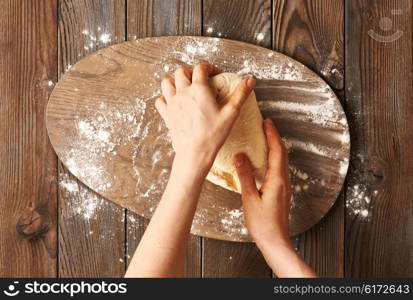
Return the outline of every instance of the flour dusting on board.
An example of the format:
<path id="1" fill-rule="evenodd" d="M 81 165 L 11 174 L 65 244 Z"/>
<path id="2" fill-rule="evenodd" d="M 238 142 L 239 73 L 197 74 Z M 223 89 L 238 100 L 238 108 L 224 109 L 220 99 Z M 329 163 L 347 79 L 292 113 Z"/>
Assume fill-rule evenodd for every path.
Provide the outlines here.
<path id="1" fill-rule="evenodd" d="M 243 77 L 252 76 L 260 80 L 272 80 L 305 82 L 309 80 L 303 71 L 305 67 L 288 58 L 280 60 L 277 53 L 270 51 L 259 53 L 244 51 L 228 55 L 228 48 L 223 56 L 223 40 L 216 38 L 203 39 L 191 38 L 178 38 L 171 52 L 153 65 L 153 77 L 139 85 L 145 92 L 132 96 L 126 101 L 119 101 L 120 105 L 105 101 L 106 99 L 91 99 L 88 106 L 79 108 L 79 113 L 74 122 L 76 136 L 72 138 L 72 149 L 63 155 L 63 161 L 74 175 L 85 179 L 86 183 L 99 193 L 106 194 L 114 190 L 122 197 L 131 201 L 138 201 L 145 217 L 151 217 L 161 197 L 169 177 L 171 164 L 174 154 L 165 124 L 157 114 L 154 107 L 154 98 L 160 94 L 160 81 L 166 76 L 171 76 L 179 66 L 193 66 L 199 63 L 208 62 L 218 65 L 223 71 L 236 73 Z M 340 159 L 340 153 L 336 152 L 337 147 L 348 147 L 349 137 L 347 130 L 342 130 L 334 136 L 333 144 L 319 144 L 313 141 L 305 141 L 292 136 L 284 137 L 284 142 L 293 158 L 302 152 L 309 153 L 319 160 L 335 160 L 336 168 L 329 173 L 326 179 L 321 179 L 319 173 L 312 171 L 310 165 L 295 163 L 294 158 L 290 163 L 293 196 L 291 206 L 293 210 L 305 207 L 301 199 L 318 200 L 312 198 L 317 187 L 323 186 L 328 190 L 334 188 L 327 178 L 335 176 L 343 176 L 347 173 L 348 159 Z M 284 98 L 259 101 L 259 105 L 263 115 L 275 111 L 281 115 L 288 112 L 296 114 L 296 120 L 322 128 L 346 128 L 346 120 L 344 114 L 336 109 L 334 93 L 323 83 L 324 88 L 296 86 L 304 93 L 309 93 L 317 100 L 310 104 L 297 102 Z M 214 209 L 220 221 L 216 230 L 236 239 L 245 240 L 248 235 L 243 218 L 243 212 L 240 201 L 238 208 L 218 207 Z M 60 184 L 66 192 L 78 195 L 79 207 L 73 210 L 86 219 L 93 218 L 102 204 L 100 196 L 92 197 L 82 193 L 76 183 L 67 178 L 62 178 Z M 84 35 L 90 44 L 84 48 L 94 47 L 96 43 L 105 44 L 110 42 L 112 37 L 102 30 L 93 34 L 85 29 Z M 112 168 L 121 161 L 129 178 L 128 184 L 133 186 L 120 187 L 121 184 Z M 208 210 L 197 210 L 193 223 L 193 228 L 200 228 L 209 222 Z M 127 219 L 129 224 L 139 223 L 132 216 Z M 357 214 L 365 216 L 364 207 L 360 207 Z M 266 37 L 259 33 L 255 39 L 262 40 Z M 138 47 L 143 40 L 134 41 Z M 357 206 L 354 201 L 351 206 Z M 206 32 L 213 31 L 212 27 Z M 219 60 L 225 56 L 226 60 Z"/>
<path id="2" fill-rule="evenodd" d="M 75 118 L 76 133 L 78 137 L 72 140 L 72 148 L 63 155 L 66 166 L 76 177 L 87 178 L 87 184 L 100 193 L 104 193 L 119 181 L 114 172 L 105 168 L 107 161 L 115 161 L 125 155 L 130 155 L 132 181 L 136 186 L 130 195 L 124 193 L 124 197 L 145 199 L 148 206 L 148 213 L 143 215 L 149 218 L 154 211 L 168 179 L 170 166 L 173 155 L 172 147 L 163 148 L 171 142 L 164 123 L 158 119 L 148 120 L 147 114 L 153 115 L 155 110 L 152 99 L 159 94 L 158 91 L 130 101 L 130 105 L 110 107 L 103 101 L 96 106 L 85 107 L 89 111 L 84 118 L 81 114 Z M 92 197 L 84 197 L 84 210 L 79 206 L 76 210 L 87 219 L 92 218 L 102 203 L 97 195 Z M 79 191 L 75 182 L 64 179 L 60 184 L 68 193 L 75 193 Z M 88 196 L 87 192 L 82 194 L 78 197 Z M 130 149 L 129 153 L 123 153 L 126 148 Z M 151 181 L 147 178 L 157 178 Z"/>
<path id="3" fill-rule="evenodd" d="M 243 68 L 236 73 L 241 76 L 252 76 L 258 79 L 268 79 L 289 80 L 298 81 L 302 80 L 300 69 L 293 67 L 292 63 L 280 64 L 269 64 L 264 66 L 258 66 L 254 58 L 248 58 L 243 61 Z"/>
<path id="4" fill-rule="evenodd" d="M 117 157 L 117 148 L 144 134 L 143 129 L 141 128 L 146 102 L 137 99 L 136 104 L 128 107 L 111 108 L 107 109 L 106 105 L 103 101 L 97 107 L 87 108 L 94 113 L 89 113 L 89 117 L 85 118 L 80 116 L 74 121 L 77 129 L 78 139 L 74 139 L 71 150 L 64 154 L 66 164 L 70 171 L 75 175 L 82 178 L 88 178 L 88 184 L 92 186 L 98 192 L 104 192 L 112 186 L 116 180 L 112 172 L 107 171 L 102 163 L 102 159 L 106 159 L 110 161 Z M 122 132 L 118 131 L 122 128 Z"/>
<path id="5" fill-rule="evenodd" d="M 294 66 L 292 59 L 284 63 L 275 63 L 274 56 L 270 55 L 264 58 L 269 62 L 258 64 L 255 57 L 246 51 L 239 56 L 233 54 L 231 61 L 223 61 L 224 71 L 236 73 L 240 76 L 253 76 L 258 79 L 268 79 L 289 80 L 298 81 L 303 80 L 302 75 L 301 68 Z M 163 60 L 169 62 L 171 58 L 175 58 L 190 66 L 207 62 L 213 63 L 215 58 L 224 50 L 221 49 L 222 41 L 218 38 L 210 38 L 206 40 L 191 39 L 193 40 L 184 39 L 183 42 L 178 41 L 176 45 L 176 50 L 171 53 L 171 57 L 164 57 Z M 163 70 L 168 73 L 172 73 L 181 64 L 177 63 L 176 64 L 164 63 Z M 261 32 L 256 38 L 264 37 Z"/>
<path id="6" fill-rule="evenodd" d="M 282 100 L 276 101 L 260 101 L 259 105 L 262 110 L 271 109 L 277 110 L 281 112 L 295 112 L 297 119 L 323 126 L 333 127 L 346 121 L 344 116 L 340 116 L 338 112 L 334 110 L 335 104 L 332 90 L 327 92 L 316 92 L 320 100 L 321 99 L 325 98 L 326 93 L 328 96 L 327 100 L 322 102 L 317 102 L 310 104 L 305 104 Z M 347 137 L 343 138 L 346 139 Z"/>

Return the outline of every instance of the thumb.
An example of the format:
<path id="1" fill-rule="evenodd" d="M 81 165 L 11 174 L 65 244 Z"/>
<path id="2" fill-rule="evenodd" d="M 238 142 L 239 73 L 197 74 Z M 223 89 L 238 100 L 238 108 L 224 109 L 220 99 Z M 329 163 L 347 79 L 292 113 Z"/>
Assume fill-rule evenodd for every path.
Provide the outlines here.
<path id="1" fill-rule="evenodd" d="M 255 86 L 256 82 L 255 79 L 251 78 L 243 78 L 239 83 L 235 89 L 231 94 L 229 97 L 228 101 L 224 106 L 222 109 L 223 113 L 227 115 L 235 115 L 237 114 Z"/>
<path id="2" fill-rule="evenodd" d="M 238 177 L 240 182 L 242 195 L 244 196 L 251 195 L 259 195 L 256 185 L 255 180 L 253 173 L 253 167 L 247 155 L 242 153 L 235 155 L 235 164 Z M 244 202 L 244 197 L 242 197 L 242 198 Z"/>

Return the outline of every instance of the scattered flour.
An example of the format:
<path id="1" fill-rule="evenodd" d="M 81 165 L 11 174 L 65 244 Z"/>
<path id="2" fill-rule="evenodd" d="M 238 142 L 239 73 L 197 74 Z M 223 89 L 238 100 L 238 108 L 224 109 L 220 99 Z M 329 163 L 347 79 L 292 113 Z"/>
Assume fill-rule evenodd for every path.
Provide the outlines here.
<path id="1" fill-rule="evenodd" d="M 325 146 L 319 146 L 309 142 L 305 142 L 290 138 L 290 139 L 284 137 L 283 140 L 285 145 L 288 150 L 297 149 L 298 149 L 309 152 L 314 153 L 321 156 L 331 156 L 334 151 L 334 150 L 329 148 Z"/>
<path id="2" fill-rule="evenodd" d="M 230 211 L 229 210 L 229 215 L 232 217 L 237 218 L 243 216 L 243 211 L 238 209 L 234 209 Z"/>
<path id="3" fill-rule="evenodd" d="M 258 33 L 257 35 L 257 39 L 258 41 L 262 41 L 265 37 L 264 33 Z"/>
<path id="4" fill-rule="evenodd" d="M 346 202 L 346 206 L 348 214 L 352 216 L 356 216 L 358 219 L 368 221 L 371 219 L 372 199 L 377 196 L 378 192 L 376 190 L 370 193 L 366 185 L 358 184 L 354 184 L 356 185 L 351 186 L 347 189 Z"/>
<path id="5" fill-rule="evenodd" d="M 274 62 L 263 65 L 258 65 L 254 57 L 246 57 L 243 61 L 241 69 L 238 70 L 237 74 L 240 76 L 252 76 L 258 79 L 269 79 L 288 80 L 299 81 L 303 80 L 301 73 L 301 69 L 292 67 L 288 67 L 289 65 L 288 63 L 284 64 L 275 64 Z"/>
<path id="6" fill-rule="evenodd" d="M 304 193 L 308 190 L 310 185 L 316 184 L 316 180 L 312 178 L 305 172 L 294 166 L 290 165 L 289 167 L 290 169 L 291 189 L 293 194 L 292 196 L 291 203 L 291 207 L 295 207 L 296 205 L 296 200 L 300 199 L 303 195 L 301 194 Z"/>
<path id="7" fill-rule="evenodd" d="M 263 110 L 270 110 L 274 109 L 279 111 L 295 113 L 297 119 L 301 119 L 312 123 L 326 127 L 333 127 L 337 126 L 337 123 L 344 125 L 346 124 L 341 124 L 341 119 L 337 121 L 339 112 L 336 109 L 333 95 L 329 91 L 327 100 L 322 102 L 315 103 L 309 104 L 299 103 L 291 101 L 285 101 L 281 100 L 277 101 L 258 101 L 259 107 Z M 315 95 L 320 99 L 325 98 L 326 94 L 316 93 Z M 340 137 L 339 138 L 344 140 L 348 137 Z"/>
<path id="8" fill-rule="evenodd" d="M 102 32 L 102 28 L 98 27 L 97 28 L 96 30 L 97 34 L 91 29 L 92 30 L 85 29 L 81 32 L 85 39 L 85 43 L 84 50 L 93 50 L 101 47 L 104 46 L 112 41 L 112 37 L 110 33 L 104 32 Z"/>
<path id="9" fill-rule="evenodd" d="M 145 135 L 145 128 L 142 128 L 143 118 L 146 108 L 146 102 L 142 99 L 136 99 L 134 104 L 124 107 L 112 107 L 108 109 L 103 101 L 98 108 L 89 108 L 93 112 L 88 118 L 80 117 L 76 120 L 76 124 L 78 139 L 73 139 L 71 149 L 62 155 L 66 165 L 73 174 L 80 178 L 87 179 L 87 183 L 94 189 L 99 192 L 103 192 L 112 186 L 112 183 L 116 181 L 115 175 L 106 170 L 103 163 L 105 159 L 112 160 L 117 154 L 116 149 L 121 145 L 125 145 L 129 142 Z"/>
<path id="10" fill-rule="evenodd" d="M 218 54 L 219 50 L 219 44 L 222 42 L 216 38 L 211 38 L 211 42 L 206 42 L 194 40 L 185 44 L 182 50 L 178 51 L 174 51 L 172 54 L 176 55 L 185 63 L 189 65 L 195 65 L 202 62 L 201 57 L 204 57 L 204 62 L 208 60 L 210 56 Z M 177 65 L 173 67 L 175 69 L 180 65 Z M 165 72 L 168 72 L 169 70 L 164 69 Z"/>
<path id="11" fill-rule="evenodd" d="M 100 208 L 104 203 L 105 200 L 85 187 L 81 186 L 77 181 L 67 174 L 62 173 L 64 174 L 60 174 L 59 185 L 62 189 L 62 192 L 66 193 L 72 196 L 70 202 L 65 202 L 64 207 L 64 213 L 65 217 L 69 218 L 78 217 L 82 218 L 86 220 L 95 219 Z"/>
<path id="12" fill-rule="evenodd" d="M 248 235 L 248 231 L 244 223 L 243 214 L 243 208 L 229 210 L 224 207 L 220 207 L 219 211 L 217 212 L 220 218 L 220 226 L 219 230 L 229 235 L 234 236 L 242 236 L 246 237 Z M 202 211 L 196 210 L 195 217 L 193 221 L 192 228 L 193 229 L 195 225 L 201 225 L 209 221 L 206 218 L 207 213 Z"/>
<path id="13" fill-rule="evenodd" d="M 99 40 L 100 41 L 105 44 L 109 43 L 111 40 L 111 35 L 107 33 L 103 33 L 105 34 L 100 35 Z"/>

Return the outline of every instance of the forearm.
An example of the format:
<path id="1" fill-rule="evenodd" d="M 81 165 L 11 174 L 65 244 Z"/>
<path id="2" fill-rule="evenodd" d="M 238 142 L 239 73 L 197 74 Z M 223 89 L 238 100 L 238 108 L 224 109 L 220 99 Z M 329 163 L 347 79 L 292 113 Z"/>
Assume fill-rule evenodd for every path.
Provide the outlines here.
<path id="1" fill-rule="evenodd" d="M 161 200 L 154 214 L 136 251 L 126 274 L 125 277 L 165 277 L 182 276 L 183 272 L 186 247 L 192 222 L 195 212 L 200 192 L 210 165 L 201 159 L 197 161 L 188 157 L 176 157 L 171 171 L 170 178 Z"/>
<path id="2" fill-rule="evenodd" d="M 292 246 L 290 242 L 281 242 L 272 241 L 264 243 L 258 245 L 264 256 L 266 261 L 278 277 L 300 277 L 311 278 L 318 277 L 312 268 L 308 266 L 296 252 Z"/>

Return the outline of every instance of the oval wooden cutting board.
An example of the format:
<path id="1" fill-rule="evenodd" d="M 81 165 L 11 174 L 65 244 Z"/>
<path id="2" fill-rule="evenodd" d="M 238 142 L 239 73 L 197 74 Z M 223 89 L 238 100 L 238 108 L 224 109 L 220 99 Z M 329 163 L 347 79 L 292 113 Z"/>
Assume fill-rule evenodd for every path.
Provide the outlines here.
<path id="1" fill-rule="evenodd" d="M 237 73 L 242 76 L 254 76 L 257 80 L 256 94 L 263 116 L 272 118 L 279 129 L 289 152 L 293 196 L 290 218 L 290 235 L 303 232 L 318 222 L 328 212 L 340 192 L 348 167 L 350 145 L 347 121 L 339 101 L 326 83 L 302 64 L 280 53 L 246 43 L 216 38 L 194 37 L 159 37 L 126 42 L 100 50 L 78 62 L 60 79 L 51 96 L 47 109 L 47 128 L 52 145 L 63 164 L 79 179 L 100 195 L 142 216 L 150 218 L 160 199 L 168 178 L 173 157 L 173 152 L 166 127 L 154 108 L 154 100 L 160 93 L 160 83 L 163 77 L 172 75 L 177 66 L 192 66 L 200 62 L 208 62 L 218 66 L 224 71 Z M 201 236 L 234 241 L 250 241 L 244 224 L 240 195 L 205 181 L 191 232 Z"/>

